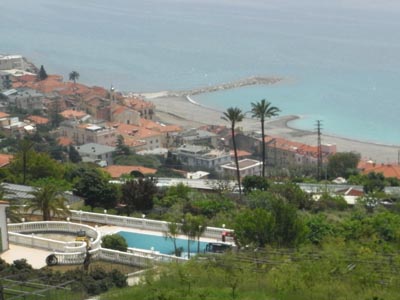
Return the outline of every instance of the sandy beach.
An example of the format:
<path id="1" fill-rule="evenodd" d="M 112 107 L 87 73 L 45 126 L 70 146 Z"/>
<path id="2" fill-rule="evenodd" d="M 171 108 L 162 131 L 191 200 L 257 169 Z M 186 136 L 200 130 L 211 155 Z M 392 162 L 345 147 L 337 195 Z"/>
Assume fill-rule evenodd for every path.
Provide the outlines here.
<path id="1" fill-rule="evenodd" d="M 200 105 L 188 100 L 186 96 L 171 96 L 166 93 L 161 93 L 145 98 L 156 105 L 156 115 L 161 122 L 168 124 L 176 124 L 186 128 L 195 128 L 207 124 L 225 125 L 229 127 L 229 123 L 221 119 L 222 111 Z M 360 153 L 363 159 L 371 159 L 378 163 L 397 163 L 399 147 L 354 140 L 335 136 L 323 135 L 322 140 L 323 143 L 337 144 L 337 150 L 341 152 L 350 151 L 354 151 Z M 316 145 L 317 141 L 317 137 L 315 132 L 300 130 L 290 127 L 290 121 L 299 117 L 295 116 L 283 116 L 266 122 L 266 134 L 275 136 L 279 136 L 287 139 L 311 145 Z M 251 118 L 247 118 L 237 125 L 245 131 L 260 131 L 259 121 Z"/>

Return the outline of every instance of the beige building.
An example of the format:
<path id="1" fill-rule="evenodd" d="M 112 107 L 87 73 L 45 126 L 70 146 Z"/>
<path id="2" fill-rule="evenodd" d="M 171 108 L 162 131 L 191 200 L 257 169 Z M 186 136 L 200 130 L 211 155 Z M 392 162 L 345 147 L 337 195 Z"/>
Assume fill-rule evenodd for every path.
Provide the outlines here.
<path id="1" fill-rule="evenodd" d="M 59 132 L 59 136 L 66 137 L 74 141 L 74 143 L 79 145 L 89 143 L 95 143 L 103 145 L 108 145 L 112 146 L 116 144 L 117 134 L 115 129 L 111 127 L 105 127 L 92 124 L 80 124 L 76 122 L 72 121 L 65 121 L 60 125 Z"/>
<path id="2" fill-rule="evenodd" d="M 7 220 L 6 213 L 6 209 L 9 205 L 8 206 L 8 202 L 2 201 L 0 201 L 0 253 L 1 253 L 9 249 L 8 238 Z"/>
<path id="3" fill-rule="evenodd" d="M 139 125 L 140 123 L 140 112 L 137 111 L 125 106 L 119 105 L 113 105 L 111 108 L 111 121 L 114 122 L 126 124 L 130 125 Z"/>
<path id="4" fill-rule="evenodd" d="M 221 171 L 220 166 L 227 163 L 231 162 L 231 158 L 229 152 L 222 151 L 208 148 L 209 147 L 194 145 L 184 145 L 172 151 L 172 155 L 176 158 L 181 161 L 181 163 L 187 166 L 201 168 L 212 169 L 217 171 Z"/>
<path id="5" fill-rule="evenodd" d="M 127 106 L 134 110 L 139 112 L 140 113 L 140 117 L 145 119 L 152 120 L 153 120 L 155 113 L 155 106 L 153 103 L 134 97 L 128 97 L 123 99 L 123 103 Z"/>
<path id="6" fill-rule="evenodd" d="M 262 169 L 262 162 L 260 161 L 249 159 L 238 160 L 239 166 L 240 177 L 242 178 L 246 176 L 251 176 L 253 175 L 260 176 Z M 231 163 L 223 165 L 221 167 L 225 175 L 234 178 L 236 177 L 236 165 L 233 161 Z"/>
<path id="7" fill-rule="evenodd" d="M 14 69 L 23 70 L 27 70 L 29 67 L 24 58 L 20 55 L 0 55 L 0 70 L 9 70 Z"/>
<path id="8" fill-rule="evenodd" d="M 160 132 L 146 128 L 142 126 L 129 125 L 127 124 L 120 123 L 113 125 L 117 132 L 117 135 L 123 135 L 124 139 L 126 145 L 137 151 L 146 150 L 152 150 L 157 149 L 162 147 L 162 143 L 164 138 L 164 134 Z"/>

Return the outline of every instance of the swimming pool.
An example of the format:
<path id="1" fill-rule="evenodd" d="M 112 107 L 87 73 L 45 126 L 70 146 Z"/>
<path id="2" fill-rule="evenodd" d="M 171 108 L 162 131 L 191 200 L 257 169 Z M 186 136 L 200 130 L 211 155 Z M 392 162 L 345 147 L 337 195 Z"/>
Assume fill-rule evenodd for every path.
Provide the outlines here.
<path id="1" fill-rule="evenodd" d="M 160 236 L 131 232 L 121 231 L 117 233 L 126 239 L 128 246 L 129 247 L 142 249 L 147 250 L 151 250 L 158 251 L 163 254 L 174 254 L 174 247 L 173 242 L 170 238 L 166 239 L 164 236 Z M 181 239 L 177 238 L 176 240 L 177 248 L 183 247 L 183 252 L 187 252 L 187 248 L 188 244 L 187 239 Z M 197 241 L 190 241 L 190 253 L 197 253 Z M 206 242 L 200 242 L 200 252 L 204 252 L 204 250 L 207 244 Z"/>

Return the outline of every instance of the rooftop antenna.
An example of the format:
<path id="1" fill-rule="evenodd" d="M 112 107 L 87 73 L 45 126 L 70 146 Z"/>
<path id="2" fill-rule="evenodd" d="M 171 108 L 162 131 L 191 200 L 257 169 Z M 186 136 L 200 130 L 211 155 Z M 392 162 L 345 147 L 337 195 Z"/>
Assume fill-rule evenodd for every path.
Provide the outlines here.
<path id="1" fill-rule="evenodd" d="M 321 136 L 322 122 L 321 120 L 317 120 L 316 127 L 317 125 L 317 179 L 320 180 L 321 180 L 322 176 L 322 155 Z"/>

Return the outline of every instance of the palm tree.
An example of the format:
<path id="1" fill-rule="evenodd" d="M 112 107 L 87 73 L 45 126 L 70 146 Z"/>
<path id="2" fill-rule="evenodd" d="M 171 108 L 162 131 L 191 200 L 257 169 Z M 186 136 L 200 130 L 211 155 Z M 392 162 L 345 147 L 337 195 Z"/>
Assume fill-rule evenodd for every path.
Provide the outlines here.
<path id="1" fill-rule="evenodd" d="M 61 194 L 58 189 L 55 185 L 48 184 L 30 193 L 34 198 L 28 201 L 26 208 L 26 210 L 31 210 L 32 213 L 36 211 L 42 211 L 43 221 L 50 221 L 52 216 L 66 216 L 68 213 L 68 209 L 65 204 L 65 198 Z"/>
<path id="2" fill-rule="evenodd" d="M 171 220 L 171 221 L 167 223 L 167 230 L 164 234 L 165 239 L 169 239 L 173 242 L 174 248 L 174 255 L 176 256 L 180 256 L 179 253 L 177 246 L 177 238 L 180 232 L 180 224 L 174 220 Z"/>
<path id="3" fill-rule="evenodd" d="M 231 122 L 231 127 L 232 141 L 234 150 L 234 154 L 236 167 L 237 178 L 239 190 L 239 196 L 241 199 L 241 190 L 240 173 L 239 168 L 237 151 L 235 135 L 235 127 L 236 123 L 240 122 L 244 119 L 244 114 L 241 109 L 240 109 L 236 107 L 231 107 L 227 109 L 227 111 L 223 113 L 222 119 Z"/>
<path id="4" fill-rule="evenodd" d="M 252 117 L 259 118 L 261 122 L 262 144 L 262 163 L 263 161 L 262 170 L 262 176 L 265 177 L 265 163 L 266 159 L 265 142 L 265 131 L 264 124 L 265 120 L 274 116 L 277 116 L 280 111 L 277 107 L 273 106 L 270 105 L 272 104 L 264 99 L 263 98 L 260 102 L 252 103 L 251 104 L 252 108 L 251 113 L 252 111 Z"/>
<path id="5" fill-rule="evenodd" d="M 80 74 L 76 71 L 73 71 L 69 73 L 69 80 L 73 81 L 74 83 L 75 85 L 76 83 L 76 82 L 79 78 Z"/>

